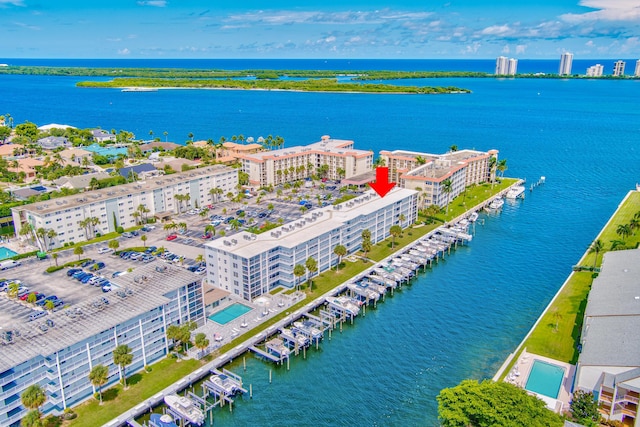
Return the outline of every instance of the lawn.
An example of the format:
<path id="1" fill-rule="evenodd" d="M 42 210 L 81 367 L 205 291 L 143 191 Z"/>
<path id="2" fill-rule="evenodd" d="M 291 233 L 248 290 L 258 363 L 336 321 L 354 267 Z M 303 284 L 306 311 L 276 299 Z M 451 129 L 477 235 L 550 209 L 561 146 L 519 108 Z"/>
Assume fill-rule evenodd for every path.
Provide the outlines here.
<path id="1" fill-rule="evenodd" d="M 74 408 L 79 417 L 65 423 L 64 425 L 78 427 L 92 427 L 102 425 L 117 417 L 126 411 L 197 369 L 201 366 L 201 362 L 193 359 L 183 360 L 178 363 L 174 358 L 165 358 L 151 366 L 152 372 L 148 373 L 140 372 L 132 375 L 127 379 L 128 389 L 124 390 L 121 384 L 102 391 L 104 403 L 101 407 L 97 400 L 90 400 Z"/>
<path id="2" fill-rule="evenodd" d="M 521 347 L 526 347 L 527 351 L 568 363 L 575 364 L 578 358 L 577 346 L 580 341 L 580 337 L 587 300 L 592 281 L 592 272 L 588 271 L 572 273 L 561 291 L 548 309 L 543 314 L 539 322 Z M 604 252 L 610 251 L 614 242 L 623 240 L 616 232 L 619 225 L 629 224 L 636 213 L 640 211 L 640 193 L 633 191 L 597 237 L 604 244 L 604 250 L 599 253 L 596 261 L 596 253 L 589 253 L 589 247 L 578 264 L 585 266 L 600 266 Z M 640 233 L 637 232 L 625 238 L 623 247 L 636 247 L 640 241 Z M 514 359 L 518 360 L 519 352 Z M 506 368 L 505 373 L 510 370 Z"/>

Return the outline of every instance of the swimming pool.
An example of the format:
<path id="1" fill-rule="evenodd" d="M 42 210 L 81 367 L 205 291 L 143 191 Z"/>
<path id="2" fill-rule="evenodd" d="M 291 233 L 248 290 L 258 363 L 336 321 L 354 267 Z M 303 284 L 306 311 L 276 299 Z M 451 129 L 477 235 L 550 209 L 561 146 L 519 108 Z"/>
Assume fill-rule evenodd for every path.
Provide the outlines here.
<path id="1" fill-rule="evenodd" d="M 239 303 L 235 303 L 230 306 L 226 308 L 219 312 L 209 316 L 208 318 L 213 321 L 219 324 L 224 325 L 248 312 L 252 310 L 252 308 Z"/>
<path id="2" fill-rule="evenodd" d="M 563 380 L 565 373 L 565 369 L 556 365 L 539 360 L 534 360 L 525 388 L 526 390 L 540 394 L 555 399 L 557 399 Z"/>
<path id="3" fill-rule="evenodd" d="M 18 254 L 18 253 L 5 247 L 0 247 L 0 260 L 4 260 L 5 259 L 10 258 Z"/>

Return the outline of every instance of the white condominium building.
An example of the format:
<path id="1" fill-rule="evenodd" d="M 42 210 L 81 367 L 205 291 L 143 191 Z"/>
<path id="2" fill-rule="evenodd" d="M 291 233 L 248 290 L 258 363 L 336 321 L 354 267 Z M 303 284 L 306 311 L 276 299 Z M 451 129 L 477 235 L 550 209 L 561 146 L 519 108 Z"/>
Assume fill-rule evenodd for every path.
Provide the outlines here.
<path id="1" fill-rule="evenodd" d="M 47 241 L 49 248 L 61 247 L 68 242 L 76 242 L 88 240 L 96 233 L 104 234 L 115 231 L 119 227 L 127 228 L 137 225 L 136 213 L 142 204 L 149 212 L 142 213 L 141 220 L 155 216 L 169 216 L 192 207 L 201 207 L 221 200 L 229 192 L 235 193 L 238 182 L 238 170 L 219 165 L 151 178 L 141 181 L 77 194 L 12 208 L 12 213 L 15 227 L 18 232 L 28 223 L 36 230 L 40 228 L 55 230 L 57 237 Z M 98 223 L 90 229 L 81 226 L 80 222 L 91 217 L 98 218 Z M 183 196 L 188 195 L 188 200 L 176 200 L 177 195 Z"/>
<path id="2" fill-rule="evenodd" d="M 97 295 L 84 300 L 65 299 L 68 307 L 31 321 L 29 312 L 38 313 L 6 297 L 0 297 L 0 304 L 3 323 L 0 332 L 1 357 L 0 364 L 0 423 L 2 427 L 19 425 L 19 420 L 29 411 L 22 406 L 20 396 L 29 385 L 38 384 L 44 389 L 47 399 L 40 409 L 45 414 L 61 414 L 64 410 L 91 398 L 98 390 L 92 384 L 88 377 L 92 367 L 101 364 L 108 368 L 108 382 L 101 387 L 103 391 L 116 384 L 121 378 L 120 369 L 113 363 L 113 350 L 119 345 L 128 345 L 134 358 L 126 368 L 127 377 L 168 355 L 170 343 L 166 337 L 167 326 L 192 321 L 200 325 L 204 323 L 201 277 L 176 266 L 145 265 L 128 274 L 112 279 L 113 284 L 122 290 L 109 293 L 107 299 Z"/>
<path id="3" fill-rule="evenodd" d="M 603 74 L 604 69 L 603 65 L 599 64 L 595 64 L 595 65 L 588 67 L 586 71 L 586 76 L 589 77 L 601 77 Z"/>
<path id="4" fill-rule="evenodd" d="M 571 74 L 573 55 L 572 53 L 563 53 L 561 56 L 559 71 L 559 75 L 569 75 Z"/>
<path id="5" fill-rule="evenodd" d="M 512 58 L 508 58 L 504 56 L 501 56 L 497 58 L 496 62 L 495 75 L 515 75 L 517 71 L 517 59 Z"/>
<path id="6" fill-rule="evenodd" d="M 373 170 L 373 152 L 364 150 L 357 150 L 353 148 L 354 142 L 349 140 L 338 140 L 332 139 L 328 136 L 323 136 L 320 142 L 315 143 L 305 146 L 299 146 L 250 154 L 239 154 L 235 156 L 242 162 L 242 170 L 249 175 L 249 182 L 253 185 L 260 186 L 277 185 L 299 179 L 303 179 L 315 174 L 324 174 L 328 179 L 337 180 L 347 178 Z"/>
<path id="7" fill-rule="evenodd" d="M 342 204 L 312 210 L 297 221 L 258 235 L 245 232 L 208 243 L 205 247 L 208 283 L 249 301 L 279 286 L 291 288 L 309 277 L 309 272 L 299 280 L 293 273 L 294 266 L 299 264 L 303 266 L 308 258 L 314 258 L 318 266 L 317 275 L 337 264 L 338 258 L 333 251 L 337 245 L 345 246 L 349 255 L 361 248 L 363 230 L 368 229 L 371 233 L 371 243 L 376 244 L 389 236 L 390 227 L 397 224 L 404 228 L 415 222 L 417 215 L 417 191 L 396 188 L 382 198 L 370 189 L 363 195 Z"/>
<path id="8" fill-rule="evenodd" d="M 402 187 L 415 190 L 420 192 L 420 206 L 427 206 L 433 204 L 443 207 L 464 190 L 468 186 L 492 180 L 496 172 L 490 169 L 490 158 L 495 158 L 497 163 L 498 151 L 494 150 L 483 152 L 472 150 L 453 151 L 440 155 L 399 150 L 391 151 L 381 151 L 380 155 L 389 169 L 391 180 L 397 183 Z M 448 179 L 452 181 L 451 193 L 444 193 L 442 183 Z"/>
<path id="9" fill-rule="evenodd" d="M 637 60 L 636 63 L 634 75 L 636 77 L 640 77 L 640 60 Z"/>
<path id="10" fill-rule="evenodd" d="M 625 67 L 626 65 L 625 61 L 619 60 L 614 63 L 613 74 L 613 76 L 623 76 L 625 71 Z"/>

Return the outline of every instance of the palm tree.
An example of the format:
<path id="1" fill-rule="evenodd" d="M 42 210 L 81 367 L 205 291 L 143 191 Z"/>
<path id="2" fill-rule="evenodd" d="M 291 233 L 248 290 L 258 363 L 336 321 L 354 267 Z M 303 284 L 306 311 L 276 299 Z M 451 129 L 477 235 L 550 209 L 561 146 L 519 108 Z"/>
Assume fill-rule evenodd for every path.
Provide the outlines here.
<path id="1" fill-rule="evenodd" d="M 146 247 L 147 235 L 143 234 L 142 234 L 140 238 L 143 243 L 143 247 L 147 248 Z"/>
<path id="2" fill-rule="evenodd" d="M 17 282 L 13 282 L 9 284 L 7 293 L 10 298 L 16 298 L 20 287 L 20 284 Z"/>
<path id="3" fill-rule="evenodd" d="M 204 255 L 202 254 L 198 254 L 198 255 L 195 259 L 196 262 L 200 263 L 204 261 Z"/>
<path id="4" fill-rule="evenodd" d="M 186 232 L 188 228 L 188 226 L 186 222 L 181 222 L 177 224 L 177 228 L 181 230 L 182 232 Z"/>
<path id="5" fill-rule="evenodd" d="M 441 189 L 443 193 L 447 195 L 447 202 L 446 200 L 447 209 L 446 211 L 448 215 L 449 200 L 449 196 L 452 191 L 452 183 L 450 179 L 445 179 L 441 184 Z"/>
<path id="6" fill-rule="evenodd" d="M 449 147 L 451 152 L 455 152 L 458 151 L 458 146 L 456 145 L 452 145 Z"/>
<path id="7" fill-rule="evenodd" d="M 94 366 L 91 370 L 89 374 L 89 379 L 94 387 L 98 387 L 98 391 L 99 395 L 100 405 L 102 405 L 102 398 L 101 387 L 108 382 L 108 367 L 101 364 Z"/>
<path id="8" fill-rule="evenodd" d="M 334 247 L 334 251 L 333 251 L 336 256 L 338 256 L 338 263 L 336 267 L 336 272 L 337 270 L 338 272 L 342 257 L 346 255 L 347 253 L 347 249 L 345 246 L 341 245 L 337 245 Z"/>
<path id="9" fill-rule="evenodd" d="M 194 343 L 197 348 L 201 350 L 202 350 L 206 349 L 209 345 L 210 341 L 209 340 L 206 336 L 206 334 L 201 332 L 202 333 L 197 333 L 194 338 Z"/>
<path id="10" fill-rule="evenodd" d="M 312 257 L 310 257 L 306 260 L 305 265 L 306 269 L 311 275 L 308 280 L 309 280 L 309 285 L 310 283 L 309 289 L 312 290 L 313 285 L 311 277 L 312 277 L 314 273 L 318 271 L 318 266 L 317 261 Z"/>
<path id="11" fill-rule="evenodd" d="M 22 405 L 33 413 L 31 416 L 38 422 L 31 425 L 40 425 L 40 421 L 41 415 L 39 408 L 46 402 L 47 398 L 46 394 L 43 388 L 38 384 L 32 384 L 22 393 L 20 397 Z"/>
<path id="12" fill-rule="evenodd" d="M 589 253 L 595 253 L 595 257 L 593 267 L 594 271 L 595 270 L 597 263 L 598 258 L 598 254 L 604 249 L 604 245 L 601 240 L 597 239 L 591 245 L 589 249 Z"/>
<path id="13" fill-rule="evenodd" d="M 167 139 L 168 133 L 169 132 L 165 131 L 163 133 L 165 137 L 165 142 L 167 142 Z"/>
<path id="14" fill-rule="evenodd" d="M 390 234 L 392 237 L 392 250 L 395 244 L 395 238 L 401 235 L 402 233 L 402 229 L 400 225 L 392 225 L 389 230 Z"/>
<path id="15" fill-rule="evenodd" d="M 300 264 L 296 264 L 293 269 L 293 273 L 296 278 L 296 288 L 297 290 L 299 286 L 299 282 L 300 278 L 306 274 L 306 267 Z"/>
<path id="16" fill-rule="evenodd" d="M 82 246 L 77 246 L 76 248 L 75 246 L 73 253 L 78 256 L 78 261 L 80 261 L 81 257 L 84 253 Z"/>
<path id="17" fill-rule="evenodd" d="M 490 182 L 492 183 L 492 187 L 495 180 L 495 173 L 497 165 L 497 161 L 496 157 L 492 156 L 491 156 L 488 161 L 489 177 Z"/>
<path id="18" fill-rule="evenodd" d="M 631 233 L 631 229 L 629 225 L 625 224 L 619 224 L 616 230 L 616 234 L 618 234 L 624 240 L 622 241 L 626 241 L 626 239 Z"/>
<path id="19" fill-rule="evenodd" d="M 216 231 L 215 227 L 211 224 L 208 224 L 204 229 L 205 234 L 210 234 L 215 237 Z"/>
<path id="20" fill-rule="evenodd" d="M 125 370 L 127 365 L 131 364 L 133 360 L 133 355 L 129 346 L 125 344 L 116 347 L 113 352 L 113 360 L 114 364 L 118 365 L 120 371 L 120 375 L 124 383 L 124 388 L 127 389 L 126 378 L 126 374 Z"/>
<path id="21" fill-rule="evenodd" d="M 497 164 L 497 170 L 500 171 L 501 177 L 504 177 L 504 172 L 508 169 L 507 164 L 507 159 L 501 159 Z"/>

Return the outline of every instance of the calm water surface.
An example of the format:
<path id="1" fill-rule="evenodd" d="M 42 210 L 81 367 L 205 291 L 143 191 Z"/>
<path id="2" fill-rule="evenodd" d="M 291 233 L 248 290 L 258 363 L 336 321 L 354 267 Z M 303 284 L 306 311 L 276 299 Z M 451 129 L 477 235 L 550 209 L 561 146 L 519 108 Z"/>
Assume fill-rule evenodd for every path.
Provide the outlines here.
<path id="1" fill-rule="evenodd" d="M 76 78 L 0 76 L 0 112 L 10 112 L 16 124 L 29 120 L 40 125 L 55 122 L 78 126 L 133 131 L 138 137 L 161 136 L 167 131 L 169 141 L 184 142 L 191 131 L 198 140 L 234 135 L 254 136 L 281 135 L 289 146 L 314 142 L 322 135 L 354 140 L 358 149 L 402 149 L 441 153 L 451 145 L 482 150 L 496 148 L 508 162 L 507 176 L 526 178 L 532 182 L 544 175 L 548 181 L 514 205 L 505 204 L 502 214 L 486 218 L 484 226 L 477 225 L 475 240 L 366 315 L 306 356 L 292 361 L 290 372 L 248 357 L 246 374 L 239 365 L 232 368 L 253 385 L 254 399 L 239 399 L 232 414 L 217 410 L 215 425 L 437 425 L 436 396 L 440 389 L 457 384 L 462 378 L 491 378 L 506 356 L 517 346 L 626 193 L 640 180 L 640 153 L 638 149 L 640 81 L 619 81 L 455 79 L 417 82 L 426 85 L 452 85 L 472 89 L 471 95 L 438 95 L 428 96 L 357 94 L 331 94 L 198 90 L 165 90 L 149 93 L 123 93 L 118 90 L 75 89 Z M 274 369 L 274 383 L 268 384 L 268 369 Z M 378 64 L 378 69 L 392 69 L 388 64 Z"/>

